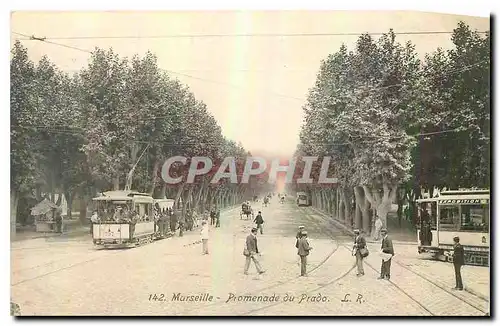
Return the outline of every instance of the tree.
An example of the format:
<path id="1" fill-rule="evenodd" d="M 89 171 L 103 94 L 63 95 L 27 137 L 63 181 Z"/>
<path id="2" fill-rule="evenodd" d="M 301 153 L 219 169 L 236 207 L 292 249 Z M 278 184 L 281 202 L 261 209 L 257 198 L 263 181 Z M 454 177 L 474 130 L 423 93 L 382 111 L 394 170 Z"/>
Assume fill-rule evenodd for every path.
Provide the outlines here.
<path id="1" fill-rule="evenodd" d="M 33 62 L 29 61 L 27 50 L 17 40 L 11 52 L 10 73 L 10 97 L 11 119 L 10 123 L 11 149 L 10 156 L 11 162 L 10 193 L 11 223 L 11 237 L 15 236 L 16 230 L 16 220 L 19 198 L 28 192 L 31 192 L 37 178 L 37 163 L 39 138 L 36 132 L 36 128 L 38 116 L 37 111 L 36 99 L 33 89 L 35 88 L 34 81 L 35 70 Z"/>

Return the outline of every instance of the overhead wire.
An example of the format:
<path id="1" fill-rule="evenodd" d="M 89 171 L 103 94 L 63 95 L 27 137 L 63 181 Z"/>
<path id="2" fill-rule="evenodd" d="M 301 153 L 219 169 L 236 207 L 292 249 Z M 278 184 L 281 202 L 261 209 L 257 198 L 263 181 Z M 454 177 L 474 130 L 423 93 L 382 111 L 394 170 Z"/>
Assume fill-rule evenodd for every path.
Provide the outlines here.
<path id="1" fill-rule="evenodd" d="M 154 39 L 177 38 L 213 38 L 220 37 L 224 38 L 235 37 L 277 37 L 281 38 L 286 37 L 318 37 L 341 36 L 359 36 L 363 35 L 380 36 L 388 33 L 386 32 L 341 32 L 337 33 L 254 33 L 232 34 L 174 34 L 152 35 L 134 35 L 86 36 L 51 36 L 44 38 L 50 40 L 83 40 L 106 39 Z M 453 34 L 453 31 L 408 31 L 404 32 L 392 32 L 396 35 L 442 35 Z M 28 38 L 24 40 L 32 40 L 29 35 L 13 32 L 14 33 Z M 481 34 L 489 33 L 489 31 L 475 31 L 476 33 Z"/>
<path id="2" fill-rule="evenodd" d="M 91 51 L 55 42 L 47 41 L 48 38 L 39 38 L 16 32 L 11 33 L 29 38 L 29 40 L 34 40 L 64 47 L 88 53 L 92 53 Z M 225 85 L 241 88 L 242 86 L 227 83 L 198 77 L 166 69 L 162 69 L 168 72 L 192 78 Z M 441 74 L 450 74 L 464 72 L 470 70 L 474 67 L 490 60 L 483 60 L 472 64 L 468 65 L 455 70 L 441 72 Z M 397 138 L 409 136 L 415 137 L 428 135 L 432 135 L 460 131 L 457 129 L 452 129 L 436 132 L 402 136 Z M 400 86 L 406 86 L 402 83 L 376 87 L 367 89 L 370 92 Z M 58 131 L 55 129 L 51 129 L 46 126 L 40 126 L 40 128 L 45 128 L 46 131 L 65 133 L 71 134 L 71 132 L 64 131 Z M 164 118 L 169 116 L 159 116 L 157 117 L 145 118 L 139 119 L 139 121 L 154 120 Z M 274 95 L 303 101 L 304 99 L 293 97 L 272 92 Z M 323 143 L 326 145 L 346 145 L 351 143 Z M 424 32 L 416 32 L 411 35 L 421 34 Z M 340 34 L 334 34 L 329 35 L 348 35 L 348 33 Z M 406 34 L 410 35 L 410 33 L 395 33 L 396 35 L 401 34 Z M 402 100 L 400 100 L 394 107 L 401 104 Z M 431 34 L 438 33 L 438 32 L 426 32 Z M 423 73 L 426 69 L 424 69 L 418 73 Z M 441 33 L 453 33 L 451 32 L 439 32 Z M 371 35 L 375 35 L 379 33 L 371 33 Z M 72 128 L 78 128 L 83 129 L 80 127 L 69 127 Z M 179 144 L 177 141 L 172 144 Z M 362 35 L 358 33 L 352 35 Z M 53 40 L 57 38 L 49 38 Z M 411 93 L 411 90 L 406 92 Z M 312 33 L 307 35 L 313 35 Z M 380 139 L 385 137 L 379 137 Z M 381 35 L 385 33 L 380 33 Z"/>

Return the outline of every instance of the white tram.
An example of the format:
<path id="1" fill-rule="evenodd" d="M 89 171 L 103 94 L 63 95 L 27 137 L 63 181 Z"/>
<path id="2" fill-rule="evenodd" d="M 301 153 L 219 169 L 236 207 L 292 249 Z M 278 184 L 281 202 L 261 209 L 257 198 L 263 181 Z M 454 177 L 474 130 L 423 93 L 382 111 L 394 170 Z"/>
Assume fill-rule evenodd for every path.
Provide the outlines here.
<path id="1" fill-rule="evenodd" d="M 153 207 L 154 199 L 147 194 L 130 191 L 110 191 L 104 193 L 100 196 L 93 199 L 98 216 L 100 222 L 92 224 L 93 230 L 93 244 L 106 247 L 115 246 L 135 246 L 153 241 L 155 237 L 155 225 L 153 213 Z"/>
<path id="2" fill-rule="evenodd" d="M 308 194 L 304 192 L 297 192 L 297 197 L 296 201 L 298 206 L 310 206 L 311 204 L 310 198 Z"/>
<path id="3" fill-rule="evenodd" d="M 453 248 L 453 237 L 458 236 L 465 250 L 465 264 L 488 266 L 489 262 L 490 237 L 489 232 L 490 210 L 489 206 L 490 198 L 489 190 L 460 190 L 456 191 L 442 191 L 438 197 L 417 200 L 419 220 L 417 224 L 418 253 L 431 253 L 440 258 L 444 256 L 445 260 L 451 261 L 451 252 Z"/>

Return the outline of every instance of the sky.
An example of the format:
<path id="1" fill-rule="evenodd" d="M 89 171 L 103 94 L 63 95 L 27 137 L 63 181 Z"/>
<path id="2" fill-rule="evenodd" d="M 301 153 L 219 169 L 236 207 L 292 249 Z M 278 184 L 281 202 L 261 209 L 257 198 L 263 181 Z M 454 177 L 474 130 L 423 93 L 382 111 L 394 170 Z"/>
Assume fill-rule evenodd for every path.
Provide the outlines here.
<path id="1" fill-rule="evenodd" d="M 171 72 L 171 76 L 188 85 L 197 99 L 203 101 L 219 123 L 225 136 L 242 144 L 255 155 L 270 157 L 290 157 L 296 149 L 303 117 L 302 109 L 308 91 L 314 84 L 321 60 L 338 50 L 343 42 L 351 50 L 360 33 L 383 33 L 393 28 L 395 32 L 451 32 L 461 19 L 478 31 L 489 31 L 489 18 L 409 11 L 301 11 L 247 12 L 241 11 L 171 12 L 14 12 L 11 16 L 11 45 L 17 38 L 26 39 L 12 32 L 43 37 L 59 45 L 30 40 L 22 40 L 32 60 L 38 61 L 44 54 L 64 71 L 74 72 L 87 65 L 89 54 L 76 49 L 92 50 L 96 47 L 111 48 L 122 56 L 131 57 L 136 54 L 143 55 L 149 50 L 157 55 L 159 67 Z M 427 34 L 423 35 L 398 35 L 396 40 L 402 43 L 410 40 L 422 56 L 437 49 L 451 47 L 450 34 Z M 248 36 L 248 34 L 274 34 L 271 36 Z M 295 35 L 297 34 L 338 34 L 334 35 Z"/>

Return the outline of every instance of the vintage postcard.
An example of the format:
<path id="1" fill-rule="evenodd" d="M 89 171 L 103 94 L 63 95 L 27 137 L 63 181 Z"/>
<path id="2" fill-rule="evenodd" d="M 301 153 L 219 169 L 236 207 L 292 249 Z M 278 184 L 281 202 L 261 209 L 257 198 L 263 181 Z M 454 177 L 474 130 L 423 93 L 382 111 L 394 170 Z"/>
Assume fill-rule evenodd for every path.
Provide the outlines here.
<path id="1" fill-rule="evenodd" d="M 18 316 L 490 316 L 490 199 L 491 160 L 490 79 L 490 18 L 412 11 L 273 11 L 39 12 L 18 11 L 11 14 L 10 73 L 10 151 L 11 315 Z"/>

